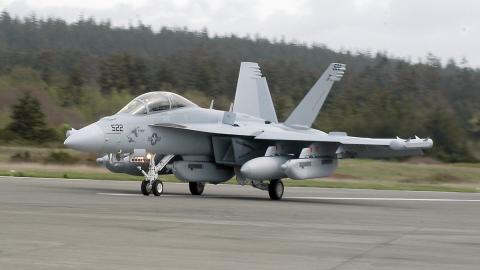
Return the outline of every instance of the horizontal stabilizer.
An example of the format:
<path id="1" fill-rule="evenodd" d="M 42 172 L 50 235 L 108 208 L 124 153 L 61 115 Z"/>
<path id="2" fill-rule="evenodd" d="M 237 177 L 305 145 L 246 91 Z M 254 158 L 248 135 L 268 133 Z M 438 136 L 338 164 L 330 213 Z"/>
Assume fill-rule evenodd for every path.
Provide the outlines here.
<path id="1" fill-rule="evenodd" d="M 311 127 L 324 103 L 324 102 L 332 87 L 334 82 L 339 81 L 343 76 L 347 65 L 338 63 L 332 63 L 318 80 L 291 114 L 285 122 L 288 125 L 293 125 Z"/>

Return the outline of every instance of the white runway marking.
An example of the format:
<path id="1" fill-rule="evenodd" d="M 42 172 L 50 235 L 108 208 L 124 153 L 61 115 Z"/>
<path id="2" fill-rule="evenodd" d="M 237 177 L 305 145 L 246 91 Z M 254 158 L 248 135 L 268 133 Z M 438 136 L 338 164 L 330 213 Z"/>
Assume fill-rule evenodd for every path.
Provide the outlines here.
<path id="1" fill-rule="evenodd" d="M 144 196 L 143 194 L 139 194 L 125 193 L 95 193 L 98 195 L 115 196 L 128 196 L 135 197 L 139 196 L 140 197 Z M 175 197 L 180 196 L 182 195 L 168 194 L 162 194 L 161 197 Z"/>
<path id="2" fill-rule="evenodd" d="M 98 195 L 116 196 L 144 196 L 141 194 L 133 194 L 117 193 L 95 193 Z"/>
<path id="3" fill-rule="evenodd" d="M 480 202 L 480 199 L 459 199 L 437 198 L 385 198 L 377 197 L 379 198 L 371 197 L 285 197 L 285 199 L 300 199 L 323 200 L 356 200 L 379 201 L 414 201 L 437 202 Z"/>
<path id="4" fill-rule="evenodd" d="M 98 195 L 115 196 L 133 196 L 131 197 L 140 196 L 144 196 L 143 194 L 139 194 L 123 193 L 95 193 Z M 165 197 L 170 197 L 177 196 L 179 195 L 167 194 L 163 194 L 160 196 Z"/>
<path id="5" fill-rule="evenodd" d="M 307 196 L 303 197 L 285 197 L 285 199 L 296 199 L 319 200 L 353 200 L 376 201 L 413 201 L 434 202 L 480 202 L 480 199 L 461 199 L 439 198 L 397 198 L 375 197 L 310 197 Z M 96 193 L 97 195 L 116 196 L 130 196 L 134 197 L 139 196 L 145 196 L 141 194 L 117 193 Z M 161 197 L 175 197 L 181 195 L 167 194 L 162 194 Z"/>

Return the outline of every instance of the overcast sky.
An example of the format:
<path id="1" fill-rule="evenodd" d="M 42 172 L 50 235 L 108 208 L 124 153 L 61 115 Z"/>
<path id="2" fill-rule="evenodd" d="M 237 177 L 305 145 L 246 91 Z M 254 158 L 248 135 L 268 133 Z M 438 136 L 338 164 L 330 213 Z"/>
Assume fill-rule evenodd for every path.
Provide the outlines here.
<path id="1" fill-rule="evenodd" d="M 101 20 L 110 19 L 114 25 L 125 26 L 139 20 L 158 29 L 162 26 L 177 27 L 186 26 L 190 29 L 199 30 L 206 26 L 210 33 L 223 34 L 235 33 L 242 36 L 248 34 L 279 38 L 283 36 L 288 40 L 310 43 L 321 43 L 335 50 L 346 49 L 354 51 L 385 51 L 397 57 L 409 58 L 414 61 L 430 52 L 444 59 L 453 58 L 459 63 L 463 57 L 467 58 L 470 66 L 480 67 L 480 1 L 470 0 L 309 0 L 149 0 L 0 0 L 0 8 L 21 16 L 35 14 L 42 17 L 51 16 L 60 17 L 70 21 L 76 21 L 82 13 L 85 17 L 92 16 Z"/>

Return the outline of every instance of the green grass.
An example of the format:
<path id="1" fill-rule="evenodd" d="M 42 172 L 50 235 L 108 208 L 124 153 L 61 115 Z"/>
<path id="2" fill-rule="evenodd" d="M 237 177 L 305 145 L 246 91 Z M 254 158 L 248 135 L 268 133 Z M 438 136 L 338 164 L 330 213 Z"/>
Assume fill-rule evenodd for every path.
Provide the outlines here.
<path id="1" fill-rule="evenodd" d="M 46 178 L 56 178 L 85 179 L 108 180 L 137 180 L 141 178 L 138 177 L 122 174 L 105 173 L 87 172 L 71 171 L 67 170 L 57 171 L 46 170 L 30 169 L 22 169 L 20 170 L 0 170 L 0 175 L 5 176 L 25 177 Z"/>
<path id="2" fill-rule="evenodd" d="M 29 167 L 30 163 L 25 166 L 23 164 L 17 164 L 21 167 L 12 164 L 12 169 L 0 168 L 0 176 L 30 177 L 41 178 L 55 178 L 78 179 L 112 180 L 119 180 L 136 181 L 144 178 L 141 176 L 135 176 L 124 174 L 110 172 L 106 169 L 94 167 L 78 166 L 52 166 L 46 165 L 42 168 L 38 168 L 37 165 Z M 162 180 L 173 182 L 174 181 L 178 181 L 173 175 L 162 176 Z"/>
<path id="3" fill-rule="evenodd" d="M 26 146 L 19 146 L 13 145 L 11 146 L 0 146 L 0 162 L 6 162 L 10 161 L 11 157 L 16 154 L 28 152 L 31 156 L 32 162 L 40 162 L 44 161 L 49 154 L 54 151 L 61 151 L 67 153 L 72 156 L 75 157 L 84 162 L 87 161 L 95 161 L 95 155 L 91 154 L 82 153 L 75 150 L 63 148 L 55 147 L 45 148 Z"/>
<path id="4" fill-rule="evenodd" d="M 366 179 L 378 181 L 434 181 L 441 176 L 450 177 L 453 182 L 476 182 L 480 184 L 480 164 L 414 164 L 406 162 L 378 161 L 379 160 L 341 160 L 337 173 L 345 176 L 360 179 Z"/>

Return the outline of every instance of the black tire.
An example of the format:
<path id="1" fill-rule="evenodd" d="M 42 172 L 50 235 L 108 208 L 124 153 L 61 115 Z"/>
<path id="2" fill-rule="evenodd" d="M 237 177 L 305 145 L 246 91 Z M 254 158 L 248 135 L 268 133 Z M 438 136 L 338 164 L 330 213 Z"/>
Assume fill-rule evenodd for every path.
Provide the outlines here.
<path id="1" fill-rule="evenodd" d="M 189 182 L 189 188 L 192 195 L 201 195 L 203 193 L 205 185 L 205 183 L 199 182 Z"/>
<path id="2" fill-rule="evenodd" d="M 141 193 L 146 196 L 149 196 L 150 193 L 148 188 L 149 182 L 150 181 L 143 180 L 141 184 Z"/>
<path id="3" fill-rule="evenodd" d="M 152 192 L 155 196 L 159 196 L 163 194 L 163 182 L 159 180 L 154 180 L 152 184 Z"/>
<path id="4" fill-rule="evenodd" d="M 273 179 L 275 180 L 271 180 L 268 187 L 269 197 L 270 195 L 271 200 L 280 200 L 283 196 L 284 190 L 284 186 L 283 182 L 279 179 Z"/>

